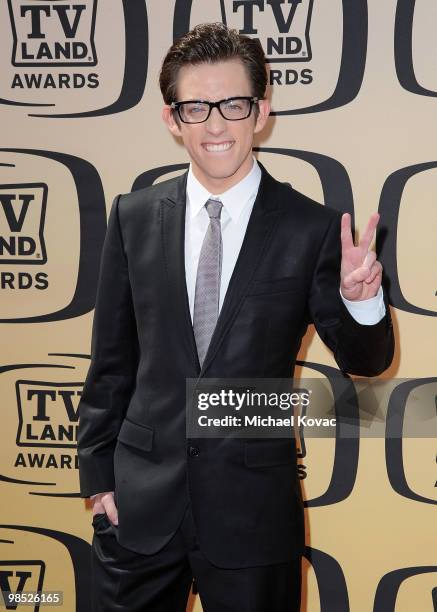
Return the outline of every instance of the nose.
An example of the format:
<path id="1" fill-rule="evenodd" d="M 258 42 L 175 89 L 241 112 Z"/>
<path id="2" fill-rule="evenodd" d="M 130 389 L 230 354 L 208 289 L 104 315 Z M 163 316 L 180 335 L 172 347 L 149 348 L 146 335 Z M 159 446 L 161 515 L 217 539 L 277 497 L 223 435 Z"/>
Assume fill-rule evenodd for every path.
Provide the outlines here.
<path id="1" fill-rule="evenodd" d="M 211 113 L 206 123 L 207 131 L 212 134 L 217 135 L 225 131 L 226 127 L 226 120 L 222 116 L 219 111 L 216 107 L 211 110 Z"/>

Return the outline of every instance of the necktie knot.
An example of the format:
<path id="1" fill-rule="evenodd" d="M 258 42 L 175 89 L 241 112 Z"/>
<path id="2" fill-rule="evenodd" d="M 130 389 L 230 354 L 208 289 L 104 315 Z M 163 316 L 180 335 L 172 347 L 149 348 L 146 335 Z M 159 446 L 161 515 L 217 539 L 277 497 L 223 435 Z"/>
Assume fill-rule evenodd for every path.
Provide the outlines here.
<path id="1" fill-rule="evenodd" d="M 220 200 L 212 199 L 208 199 L 208 200 L 205 205 L 208 214 L 210 219 L 215 218 L 220 218 L 221 213 L 223 205 L 221 201 Z"/>

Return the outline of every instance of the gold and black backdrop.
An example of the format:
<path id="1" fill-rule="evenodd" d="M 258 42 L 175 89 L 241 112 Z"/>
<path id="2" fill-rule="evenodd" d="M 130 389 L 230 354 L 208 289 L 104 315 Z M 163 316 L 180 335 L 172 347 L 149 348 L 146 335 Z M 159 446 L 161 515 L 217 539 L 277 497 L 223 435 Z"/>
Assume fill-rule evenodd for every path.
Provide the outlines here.
<path id="1" fill-rule="evenodd" d="M 404 416 L 412 411 L 414 400 L 437 402 L 435 241 L 437 226 L 437 46 L 436 42 L 437 4 L 429 0 L 117 0 L 0 0 L 0 308 L 1 312 L 0 589 L 64 591 L 64 611 L 89 611 L 89 548 L 92 536 L 91 510 L 79 496 L 76 448 L 77 406 L 89 363 L 91 329 L 100 255 L 108 210 L 114 196 L 181 172 L 188 161 L 183 147 L 171 138 L 160 118 L 162 104 L 157 79 L 161 60 L 173 40 L 199 22 L 220 21 L 260 40 L 267 54 L 273 112 L 267 129 L 256 142 L 256 156 L 277 177 L 328 206 L 353 213 L 356 227 L 363 229 L 372 210 L 382 214 L 376 245 L 387 279 L 397 341 L 395 360 L 383 377 L 402 381 Z M 437 610 L 436 502 L 436 420 L 429 419 L 429 435 L 422 438 L 382 436 L 348 440 L 311 438 L 301 446 L 299 471 L 306 501 L 308 555 L 304 560 L 304 609 L 313 612 L 429 612 Z M 310 329 L 300 353 L 302 375 L 331 378 L 338 371 L 332 356 Z M 191 605 L 196 612 L 202 608 L 197 598 Z"/>

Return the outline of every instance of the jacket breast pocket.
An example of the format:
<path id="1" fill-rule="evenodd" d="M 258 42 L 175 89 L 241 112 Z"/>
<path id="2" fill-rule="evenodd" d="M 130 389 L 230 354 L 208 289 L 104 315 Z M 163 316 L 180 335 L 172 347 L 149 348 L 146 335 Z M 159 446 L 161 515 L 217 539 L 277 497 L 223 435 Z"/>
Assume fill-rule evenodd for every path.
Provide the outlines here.
<path id="1" fill-rule="evenodd" d="M 292 439 L 257 439 L 245 441 L 244 446 L 244 461 L 246 466 L 255 468 L 260 467 L 266 467 L 282 465 L 289 465 L 296 464 L 296 454 L 295 441 Z"/>
<path id="2" fill-rule="evenodd" d="M 271 279 L 261 280 L 255 279 L 249 288 L 247 295 L 253 296 L 258 295 L 273 294 L 277 293 L 290 292 L 305 288 L 306 284 L 306 279 L 298 276 L 291 276 L 289 277 L 283 277 L 275 279 Z"/>
<path id="3" fill-rule="evenodd" d="M 139 450 L 146 451 L 152 451 L 154 430 L 148 426 L 137 423 L 125 418 L 120 429 L 117 440 L 126 445 L 131 446 Z"/>

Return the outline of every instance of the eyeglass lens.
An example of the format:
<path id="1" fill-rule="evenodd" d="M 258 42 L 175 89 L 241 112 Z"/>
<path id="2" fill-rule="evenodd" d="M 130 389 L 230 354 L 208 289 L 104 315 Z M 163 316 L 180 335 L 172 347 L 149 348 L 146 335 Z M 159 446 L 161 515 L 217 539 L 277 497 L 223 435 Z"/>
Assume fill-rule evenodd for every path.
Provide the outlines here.
<path id="1" fill-rule="evenodd" d="M 232 100 L 225 100 L 220 103 L 220 110 L 225 119 L 232 120 L 237 120 L 246 118 L 250 114 L 251 104 L 250 100 L 244 99 L 236 99 Z M 178 107 L 183 121 L 191 123 L 195 123 L 205 121 L 208 116 L 210 111 L 210 107 L 208 103 L 196 102 L 185 102 Z"/>

